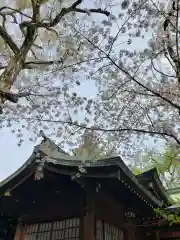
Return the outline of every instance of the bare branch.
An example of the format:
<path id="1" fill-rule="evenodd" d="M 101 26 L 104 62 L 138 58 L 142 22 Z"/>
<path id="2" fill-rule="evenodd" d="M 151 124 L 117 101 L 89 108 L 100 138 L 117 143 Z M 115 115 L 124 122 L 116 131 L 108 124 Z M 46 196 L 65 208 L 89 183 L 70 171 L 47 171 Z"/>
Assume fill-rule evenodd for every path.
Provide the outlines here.
<path id="1" fill-rule="evenodd" d="M 40 66 L 47 65 L 47 66 L 55 64 L 63 64 L 63 59 L 59 59 L 61 60 L 45 61 L 40 60 L 25 62 L 23 66 L 23 69 L 31 69 L 38 68 Z M 90 59 L 87 59 L 77 62 L 74 63 L 69 65 L 63 65 L 59 68 L 52 71 L 49 73 L 52 73 L 65 69 L 73 67 L 84 63 L 92 61 L 99 60 L 100 58 L 94 58 Z M 8 66 L 6 65 L 4 66 L 0 66 L 0 70 L 3 69 L 4 69 Z M 101 56 L 101 60 L 105 58 L 102 57 Z"/>
<path id="2" fill-rule="evenodd" d="M 61 64 L 63 63 L 63 59 L 59 59 L 61 60 L 45 61 L 39 60 L 26 62 L 24 63 L 24 67 L 22 68 L 27 69 L 32 68 L 32 66 L 37 67 L 40 65 L 48 65 L 57 64 Z M 60 68 L 57 69 L 59 70 L 53 70 L 53 72 L 54 72 L 67 68 L 74 67 L 74 66 L 82 64 L 87 62 L 99 60 L 100 58 L 98 57 L 94 57 L 96 58 L 90 58 L 77 62 L 74 63 L 69 65 L 64 65 Z M 105 59 L 105 57 L 101 57 L 101 60 Z"/>
<path id="3" fill-rule="evenodd" d="M 60 13 L 56 15 L 56 16 L 53 20 L 48 23 L 38 22 L 40 21 L 28 22 L 26 21 L 20 24 L 21 28 L 28 27 L 28 26 L 32 26 L 38 28 L 48 28 L 56 26 L 65 15 L 71 12 L 87 13 L 87 10 L 78 8 L 75 7 L 77 6 L 83 1 L 81 0 L 77 0 L 76 2 L 71 5 L 71 6 L 67 8 L 63 8 L 60 12 Z M 89 12 L 96 13 L 104 14 L 104 15 L 108 16 L 111 14 L 107 11 L 99 8 L 97 9 L 88 9 Z"/>
<path id="4" fill-rule="evenodd" d="M 77 0 L 77 1 L 73 3 L 71 7 L 74 8 L 75 8 L 82 3 L 82 0 Z"/>
<path id="5" fill-rule="evenodd" d="M 164 76 L 169 77 L 175 78 L 177 76 L 173 75 L 170 75 L 166 74 L 159 70 L 155 67 L 153 59 L 151 59 L 151 63 L 154 70 Z"/>
<path id="6" fill-rule="evenodd" d="M 0 27 L 0 35 L 4 41 L 4 43 L 6 43 L 10 48 L 13 52 L 14 54 L 18 54 L 19 53 L 19 49 L 10 36 L 5 29 L 1 26 Z"/>
<path id="7" fill-rule="evenodd" d="M 100 8 L 96 9 L 88 9 L 88 13 L 89 12 L 94 13 L 98 13 L 103 14 L 107 16 L 111 15 L 110 14 L 108 11 L 100 9 Z M 76 7 L 75 12 L 86 13 L 87 13 L 87 11 L 85 9 L 81 9 L 77 8 Z"/>
<path id="8" fill-rule="evenodd" d="M 75 8 L 82 3 L 82 0 L 78 0 L 72 4 L 69 8 L 63 8 L 59 14 L 49 23 L 47 23 L 44 25 L 48 27 L 52 27 L 56 25 L 57 25 L 64 15 L 71 12 L 74 12 L 87 13 L 87 11 L 79 8 Z M 87 10 L 93 13 L 99 13 L 103 14 L 107 16 L 111 15 L 110 14 L 109 12 L 101 9 L 89 9 Z"/>
<path id="9" fill-rule="evenodd" d="M 11 15 L 12 16 L 14 14 L 19 13 L 21 15 L 30 19 L 32 19 L 30 16 L 20 11 L 20 10 L 5 6 L 4 5 L 1 9 L 0 7 L 0 12 L 2 12 L 2 11 L 7 9 L 12 11 L 7 12 L 3 12 L 3 14 L 7 15 Z"/>
<path id="10" fill-rule="evenodd" d="M 42 66 L 48 65 L 59 64 L 63 64 L 63 59 L 59 59 L 61 60 L 46 61 L 39 60 L 26 62 L 24 65 L 23 69 L 31 69 L 44 65 Z"/>
<path id="11" fill-rule="evenodd" d="M 177 7 L 176 12 L 176 29 L 180 28 L 179 27 L 178 24 L 179 26 L 178 22 L 179 24 L 179 0 L 177 0 L 176 7 Z M 179 58 L 179 42 L 178 31 L 176 31 L 176 49 L 178 60 Z"/>
<path id="12" fill-rule="evenodd" d="M 3 104 L 5 100 L 7 100 L 8 92 L 10 95 L 10 89 L 15 80 L 22 69 L 27 55 L 34 42 L 35 38 L 35 33 L 36 35 L 37 30 L 35 27 L 29 26 L 28 25 L 26 33 L 26 36 L 22 45 L 19 51 L 12 57 L 3 73 L 1 75 L 0 80 L 1 84 L 0 86 L 1 108 L 1 113 L 2 111 L 2 104 Z M 32 22 L 33 21 L 39 21 L 40 0 L 32 0 L 33 12 Z M 8 98 L 9 101 L 12 98 Z M 6 95 L 3 93 L 6 92 Z"/>
<path id="13" fill-rule="evenodd" d="M 36 96 L 36 94 L 31 93 L 30 91 L 26 92 L 20 92 L 16 94 L 2 91 L 0 91 L 1 98 L 2 97 L 3 97 L 7 99 L 7 100 L 11 102 L 16 103 L 18 102 L 19 98 L 26 97 L 33 95 Z M 45 95 L 45 94 L 43 95 L 41 94 L 41 96 L 46 96 Z M 40 95 L 38 95 L 39 97 Z"/>

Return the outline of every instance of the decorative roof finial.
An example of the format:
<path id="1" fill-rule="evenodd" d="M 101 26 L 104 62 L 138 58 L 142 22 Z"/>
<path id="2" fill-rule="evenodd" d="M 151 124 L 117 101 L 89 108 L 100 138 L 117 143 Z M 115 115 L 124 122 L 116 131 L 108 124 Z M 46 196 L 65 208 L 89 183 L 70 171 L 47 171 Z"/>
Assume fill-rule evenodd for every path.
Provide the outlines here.
<path id="1" fill-rule="evenodd" d="M 83 145 L 85 148 L 89 146 L 90 145 L 92 145 L 95 140 L 95 136 L 93 128 L 92 130 L 87 129 L 84 131 L 83 138 Z"/>
<path id="2" fill-rule="evenodd" d="M 45 139 L 47 138 L 43 130 L 40 130 L 39 135 Z"/>

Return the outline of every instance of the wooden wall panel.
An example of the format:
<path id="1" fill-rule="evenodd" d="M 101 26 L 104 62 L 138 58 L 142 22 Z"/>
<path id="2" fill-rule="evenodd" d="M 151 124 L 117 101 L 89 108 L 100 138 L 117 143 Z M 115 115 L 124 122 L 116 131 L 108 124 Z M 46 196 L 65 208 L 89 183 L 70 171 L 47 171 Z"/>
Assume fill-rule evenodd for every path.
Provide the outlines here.
<path id="1" fill-rule="evenodd" d="M 129 240 L 137 240 L 137 230 L 135 225 L 129 224 L 124 224 L 124 229 L 126 230 L 127 238 Z M 138 240 L 146 240 L 144 239 L 140 239 L 138 236 Z"/>
<path id="2" fill-rule="evenodd" d="M 147 229 L 142 229 L 144 228 L 137 227 L 136 230 L 136 240 L 147 240 Z"/>
<path id="3" fill-rule="evenodd" d="M 126 232 L 124 230 L 114 226 L 102 220 L 96 220 L 96 240 L 112 240 L 110 239 L 117 240 L 126 240 Z"/>
<path id="4" fill-rule="evenodd" d="M 50 221 L 48 220 L 54 221 L 60 219 L 76 216 L 79 216 L 83 214 L 83 208 L 84 210 L 83 201 L 83 197 L 81 196 L 70 196 L 64 197 L 60 196 L 57 198 L 45 200 L 44 202 L 34 202 L 25 212 L 22 216 L 22 217 L 23 222 L 27 222 L 46 221 Z"/>
<path id="5" fill-rule="evenodd" d="M 120 203 L 108 196 L 106 196 L 102 194 L 97 194 L 97 197 L 95 198 L 94 199 L 95 212 L 96 216 L 97 219 L 101 219 L 110 223 L 111 224 L 117 225 L 118 227 L 122 228 L 124 220 L 124 210 L 123 205 L 120 204 Z"/>
<path id="6" fill-rule="evenodd" d="M 73 218 L 71 219 L 65 219 L 61 221 L 51 222 L 39 223 L 29 224 L 25 225 L 23 229 L 20 230 L 19 226 L 18 225 L 17 232 L 17 233 L 15 237 L 15 240 L 62 240 L 80 240 L 80 219 L 78 218 Z"/>

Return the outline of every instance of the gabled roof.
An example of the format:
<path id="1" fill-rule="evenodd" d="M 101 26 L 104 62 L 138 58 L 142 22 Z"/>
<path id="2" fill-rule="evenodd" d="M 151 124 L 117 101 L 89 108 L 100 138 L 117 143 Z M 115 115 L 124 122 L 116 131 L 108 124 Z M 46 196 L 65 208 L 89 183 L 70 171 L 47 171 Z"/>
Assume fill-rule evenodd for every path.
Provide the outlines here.
<path id="1" fill-rule="evenodd" d="M 179 211 L 180 207 L 180 204 L 178 203 L 173 205 L 172 205 L 166 208 L 166 210 L 170 211 L 175 212 Z"/>
<path id="2" fill-rule="evenodd" d="M 136 176 L 140 183 L 145 186 L 145 187 L 150 189 L 151 188 L 149 184 L 152 183 L 153 185 L 153 189 L 151 189 L 151 193 L 152 191 L 154 195 L 162 199 L 166 205 L 168 205 L 172 204 L 173 201 L 170 196 L 167 192 L 162 183 L 159 177 L 159 175 L 157 169 L 158 168 L 154 168 L 147 171 Z"/>
<path id="3" fill-rule="evenodd" d="M 0 184 L 0 196 L 11 188 L 14 188 L 14 186 L 18 186 L 17 182 L 20 181 L 31 173 L 29 169 L 35 170 L 38 164 L 46 163 L 47 167 L 51 166 L 58 167 L 59 174 L 72 175 L 76 172 L 79 171 L 79 167 L 83 166 L 86 170 L 86 172 L 82 173 L 82 177 L 90 177 L 99 178 L 97 177 L 106 178 L 116 178 L 118 183 L 119 177 L 119 171 L 125 175 L 129 185 L 133 187 L 139 194 L 145 198 L 147 202 L 154 206 L 162 206 L 162 199 L 159 199 L 148 190 L 147 187 L 142 184 L 140 180 L 142 176 L 149 176 L 150 172 L 145 173 L 140 176 L 136 177 L 124 163 L 120 157 L 115 157 L 101 160 L 97 161 L 92 161 L 88 160 L 83 162 L 78 160 L 75 156 L 70 156 L 60 148 L 50 139 L 44 136 L 43 141 L 39 145 L 35 147 L 33 152 L 29 159 L 15 172 L 3 181 Z M 162 189 L 162 185 L 159 180 L 155 178 L 155 175 L 153 175 L 153 180 L 158 186 L 164 197 L 164 193 Z M 96 173 L 99 172 L 99 175 Z"/>

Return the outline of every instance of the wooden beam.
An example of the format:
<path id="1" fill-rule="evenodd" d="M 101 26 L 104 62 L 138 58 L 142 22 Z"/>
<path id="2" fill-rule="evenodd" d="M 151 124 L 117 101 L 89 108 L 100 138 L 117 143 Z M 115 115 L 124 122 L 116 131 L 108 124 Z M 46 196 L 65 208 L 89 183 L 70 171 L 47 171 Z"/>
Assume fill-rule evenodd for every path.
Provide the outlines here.
<path id="1" fill-rule="evenodd" d="M 93 212 L 89 210 L 89 211 L 86 212 L 84 218 L 84 222 L 83 227 L 84 225 L 83 234 L 84 232 L 83 236 L 83 240 L 95 240 L 95 219 L 94 214 Z"/>
<path id="2" fill-rule="evenodd" d="M 50 165 L 45 165 L 44 168 L 45 169 L 58 174 L 73 176 L 77 176 L 76 175 L 79 171 L 77 167 L 77 169 L 67 170 L 66 170 L 62 168 L 58 168 L 55 164 L 54 166 Z M 88 173 L 90 172 L 82 174 L 81 173 L 81 177 L 85 177 L 98 178 L 105 178 L 110 179 L 108 178 L 112 179 L 110 178 L 118 179 L 118 175 L 117 171 L 113 171 L 115 172 L 107 173 L 96 173 L 98 172 L 92 173 Z"/>
<path id="3" fill-rule="evenodd" d="M 84 210 L 83 233 L 83 240 L 94 240 L 96 239 L 95 228 L 95 216 L 94 205 L 93 201 L 89 192 L 86 192 L 86 194 L 84 204 L 85 205 L 84 208 L 86 210 Z"/>

